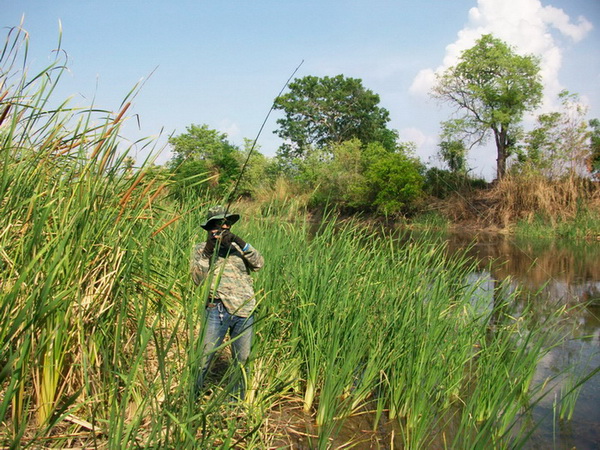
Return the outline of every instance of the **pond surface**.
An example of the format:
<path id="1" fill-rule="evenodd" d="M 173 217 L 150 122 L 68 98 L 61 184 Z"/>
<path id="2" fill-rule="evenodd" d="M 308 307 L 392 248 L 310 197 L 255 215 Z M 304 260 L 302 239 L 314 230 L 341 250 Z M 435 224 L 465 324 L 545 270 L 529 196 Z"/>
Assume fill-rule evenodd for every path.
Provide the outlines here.
<path id="1" fill-rule="evenodd" d="M 451 252 L 466 252 L 478 261 L 478 271 L 472 275 L 482 283 L 482 295 L 489 295 L 490 301 L 494 301 L 494 288 L 506 280 L 512 289 L 521 289 L 520 299 L 527 297 L 533 313 L 542 320 L 561 307 L 566 307 L 568 312 L 564 315 L 568 338 L 562 345 L 550 351 L 540 363 L 533 383 L 551 378 L 552 392 L 537 403 L 527 420 L 540 424 L 534 431 L 525 448 L 538 449 L 556 448 L 561 449 L 600 449 L 600 372 L 589 380 L 581 387 L 571 421 L 559 420 L 561 390 L 567 390 L 570 383 L 600 366 L 600 241 L 525 240 L 501 235 L 464 233 L 445 236 Z"/>

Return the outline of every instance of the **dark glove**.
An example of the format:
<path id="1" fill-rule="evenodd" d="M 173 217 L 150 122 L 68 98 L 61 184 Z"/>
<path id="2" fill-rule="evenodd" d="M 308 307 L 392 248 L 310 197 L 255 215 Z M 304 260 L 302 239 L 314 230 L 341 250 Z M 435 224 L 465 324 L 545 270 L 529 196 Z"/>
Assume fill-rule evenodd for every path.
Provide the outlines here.
<path id="1" fill-rule="evenodd" d="M 209 258 L 212 256 L 216 246 L 217 240 L 217 239 L 213 234 L 209 232 L 205 246 L 203 250 L 203 252 L 204 256 Z"/>
<path id="2" fill-rule="evenodd" d="M 232 233 L 228 230 L 223 230 L 221 233 L 221 247 L 224 249 L 229 250 L 232 244 L 232 243 L 236 243 L 240 248 L 242 250 L 246 247 L 246 242 L 236 235 Z"/>

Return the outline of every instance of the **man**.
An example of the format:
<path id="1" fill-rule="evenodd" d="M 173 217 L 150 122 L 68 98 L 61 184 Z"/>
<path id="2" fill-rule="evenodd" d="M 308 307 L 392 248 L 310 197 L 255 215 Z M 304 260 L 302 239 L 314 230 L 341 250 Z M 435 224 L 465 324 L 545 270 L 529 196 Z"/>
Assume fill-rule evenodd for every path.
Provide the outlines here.
<path id="1" fill-rule="evenodd" d="M 209 277 L 210 289 L 206 309 L 206 323 L 203 344 L 203 354 L 200 373 L 196 381 L 196 394 L 200 391 L 217 347 L 221 345 L 228 330 L 230 334 L 232 354 L 242 369 L 250 354 L 253 332 L 252 328 L 254 320 L 253 313 L 256 303 L 251 272 L 260 270 L 264 263 L 262 255 L 248 243 L 230 231 L 231 226 L 239 220 L 239 214 L 229 214 L 222 206 L 216 206 L 209 209 L 206 221 L 200 226 L 208 232 L 206 241 L 195 246 L 191 262 L 191 273 L 193 281 L 198 285 Z M 236 388 L 241 399 L 245 394 L 245 384 L 243 380 Z"/>

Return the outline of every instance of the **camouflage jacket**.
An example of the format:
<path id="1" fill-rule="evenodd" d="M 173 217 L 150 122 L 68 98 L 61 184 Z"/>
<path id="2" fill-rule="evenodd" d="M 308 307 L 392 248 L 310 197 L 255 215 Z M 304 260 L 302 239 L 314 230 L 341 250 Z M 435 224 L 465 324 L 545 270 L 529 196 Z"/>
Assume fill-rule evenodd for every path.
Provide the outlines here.
<path id="1" fill-rule="evenodd" d="M 258 251 L 248 244 L 246 251 L 242 251 L 238 245 L 233 242 L 229 255 L 226 257 L 219 255 L 213 265 L 211 259 L 202 254 L 206 243 L 202 242 L 194 247 L 191 260 L 191 273 L 193 281 L 198 285 L 205 281 L 208 277 L 212 277 L 210 296 L 221 300 L 229 313 L 242 317 L 247 317 L 252 314 L 256 304 L 252 278 L 250 272 L 257 271 L 264 265 L 264 259 Z"/>

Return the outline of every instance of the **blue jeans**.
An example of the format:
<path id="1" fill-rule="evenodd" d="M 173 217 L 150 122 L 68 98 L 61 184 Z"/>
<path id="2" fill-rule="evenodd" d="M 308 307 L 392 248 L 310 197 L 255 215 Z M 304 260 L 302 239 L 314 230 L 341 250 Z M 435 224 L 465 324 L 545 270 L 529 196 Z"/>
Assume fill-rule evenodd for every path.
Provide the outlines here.
<path id="1" fill-rule="evenodd" d="M 196 393 L 199 394 L 202 388 L 211 363 L 215 354 L 215 349 L 221 345 L 228 331 L 231 342 L 232 354 L 240 367 L 244 367 L 249 357 L 251 348 L 253 333 L 253 325 L 254 319 L 253 315 L 246 317 L 242 317 L 230 314 L 221 302 L 217 302 L 215 307 L 207 307 L 206 312 L 206 321 L 203 342 L 203 353 L 201 365 L 201 371 L 196 381 Z M 245 395 L 245 375 L 242 373 L 239 381 L 234 388 L 234 391 L 239 398 L 243 399 Z"/>

